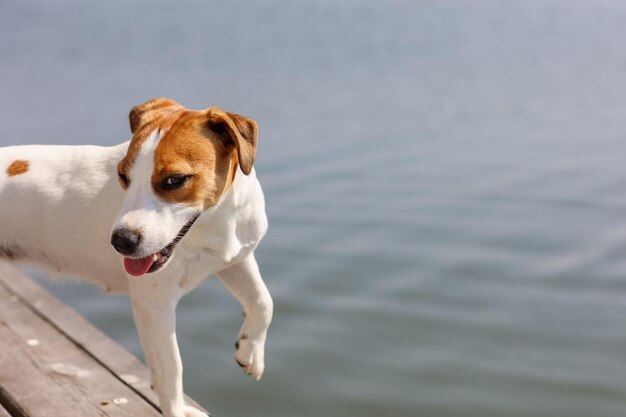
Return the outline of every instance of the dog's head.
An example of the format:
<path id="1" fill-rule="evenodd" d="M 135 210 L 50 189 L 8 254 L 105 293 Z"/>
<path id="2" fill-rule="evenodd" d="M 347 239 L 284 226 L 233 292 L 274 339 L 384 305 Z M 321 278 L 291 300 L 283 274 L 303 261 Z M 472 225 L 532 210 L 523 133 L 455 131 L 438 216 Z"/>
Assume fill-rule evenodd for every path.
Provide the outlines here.
<path id="1" fill-rule="evenodd" d="M 124 263 L 127 273 L 137 276 L 158 271 L 168 262 L 176 245 L 203 211 L 214 207 L 233 182 L 238 167 L 246 176 L 251 172 L 256 153 L 257 135 L 257 124 L 251 119 L 224 111 L 216 107 L 198 111 L 188 110 L 173 100 L 159 98 L 147 102 L 132 109 L 129 116 L 132 138 L 126 155 L 118 164 L 119 182 L 125 193 L 123 205 L 113 227 L 111 242 L 117 251 L 125 256 Z"/>

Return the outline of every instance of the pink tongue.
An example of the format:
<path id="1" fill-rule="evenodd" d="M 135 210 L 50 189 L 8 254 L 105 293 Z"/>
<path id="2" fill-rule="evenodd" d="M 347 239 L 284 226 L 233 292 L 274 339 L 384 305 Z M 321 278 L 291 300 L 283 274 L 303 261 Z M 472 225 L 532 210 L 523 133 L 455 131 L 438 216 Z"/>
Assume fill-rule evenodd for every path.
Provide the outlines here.
<path id="1" fill-rule="evenodd" d="M 124 266 L 127 272 L 131 275 L 136 276 L 140 276 L 148 272 L 153 263 L 152 256 L 146 257 L 141 259 L 129 258 L 128 257 L 124 258 Z"/>

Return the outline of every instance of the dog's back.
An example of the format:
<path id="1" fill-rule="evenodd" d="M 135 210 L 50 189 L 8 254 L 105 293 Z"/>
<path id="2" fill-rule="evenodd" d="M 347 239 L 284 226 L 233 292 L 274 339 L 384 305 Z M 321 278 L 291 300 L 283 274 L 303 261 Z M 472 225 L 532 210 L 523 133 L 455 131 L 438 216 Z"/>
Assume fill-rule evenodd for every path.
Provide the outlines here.
<path id="1" fill-rule="evenodd" d="M 40 264 L 52 271 L 83 277 L 111 291 L 124 291 L 125 275 L 109 243 L 110 227 L 123 198 L 123 192 L 117 184 L 116 164 L 126 151 L 127 143 L 112 147 L 86 146 L 55 146 L 35 145 L 0 148 L 0 237 L 0 256 Z M 101 282 L 104 276 L 110 277 L 110 282 Z"/>

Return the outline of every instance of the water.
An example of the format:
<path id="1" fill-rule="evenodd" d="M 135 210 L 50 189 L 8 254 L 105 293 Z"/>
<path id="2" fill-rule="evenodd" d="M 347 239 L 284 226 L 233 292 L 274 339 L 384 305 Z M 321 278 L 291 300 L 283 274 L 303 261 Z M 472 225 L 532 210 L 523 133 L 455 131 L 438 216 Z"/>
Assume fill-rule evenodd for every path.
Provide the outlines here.
<path id="1" fill-rule="evenodd" d="M 213 279 L 181 302 L 178 325 L 187 391 L 218 416 L 429 416 L 581 416 L 623 416 L 626 409 L 626 168 L 624 141 L 626 126 L 626 4 L 616 1 L 332 1 L 136 2 L 36 1 L 0 2 L 0 143 L 117 143 L 129 138 L 126 116 L 130 107 L 154 96 L 169 96 L 194 109 L 215 105 L 256 118 L 262 128 L 257 170 L 265 189 L 271 226 L 257 256 L 276 305 L 267 348 L 267 372 L 259 384 L 241 373 L 231 357 L 241 317 L 239 304 Z M 104 296 L 89 285 L 45 285 L 138 356 L 142 355 L 126 299 Z"/>

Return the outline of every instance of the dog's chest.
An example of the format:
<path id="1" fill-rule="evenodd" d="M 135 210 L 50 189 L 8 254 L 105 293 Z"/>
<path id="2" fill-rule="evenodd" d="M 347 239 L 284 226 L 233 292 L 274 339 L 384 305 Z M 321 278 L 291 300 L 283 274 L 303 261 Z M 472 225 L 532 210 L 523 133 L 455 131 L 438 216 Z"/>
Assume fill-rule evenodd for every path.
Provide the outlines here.
<path id="1" fill-rule="evenodd" d="M 173 259 L 171 265 L 165 270 L 173 279 L 178 280 L 180 289 L 185 293 L 189 292 L 207 278 L 219 272 L 249 255 L 256 247 L 261 236 L 251 239 L 242 240 L 237 234 L 236 228 L 227 226 L 217 227 L 214 223 L 212 228 L 201 226 L 183 242 L 178 251 L 178 256 Z M 213 229 L 211 233 L 207 233 L 207 229 Z"/>

